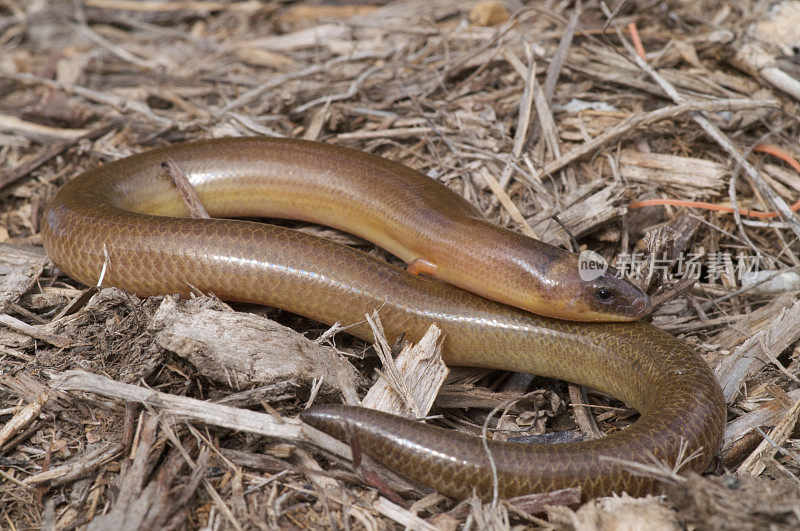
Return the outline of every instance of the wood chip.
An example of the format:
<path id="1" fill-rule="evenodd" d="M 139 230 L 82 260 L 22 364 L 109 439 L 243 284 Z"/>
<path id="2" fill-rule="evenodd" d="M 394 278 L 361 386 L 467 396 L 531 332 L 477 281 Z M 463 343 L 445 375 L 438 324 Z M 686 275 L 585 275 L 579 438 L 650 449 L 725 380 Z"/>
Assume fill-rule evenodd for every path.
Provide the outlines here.
<path id="1" fill-rule="evenodd" d="M 668 190 L 682 198 L 699 200 L 720 195 L 728 172 L 725 166 L 715 162 L 696 158 L 654 153 L 641 153 L 630 150 L 625 150 L 619 156 L 619 171 L 623 179 L 654 185 L 659 188 Z"/>
<path id="2" fill-rule="evenodd" d="M 190 301 L 179 302 L 167 297 L 153 317 L 151 326 L 158 330 L 154 339 L 158 345 L 190 360 L 197 369 L 207 377 L 236 389 L 255 383 L 270 384 L 288 380 L 309 384 L 314 381 L 321 381 L 325 392 L 340 391 L 349 399 L 357 401 L 354 385 L 355 371 L 334 349 L 319 344 L 271 320 L 246 313 L 226 312 L 199 307 Z"/>
<path id="3" fill-rule="evenodd" d="M 442 332 L 434 323 L 418 343 L 405 345 L 394 361 L 395 368 L 390 371 L 401 378 L 410 395 L 407 400 L 411 402 L 411 405 L 396 392 L 397 385 L 391 384 L 386 378 L 385 374 L 389 373 L 385 365 L 382 375 L 369 390 L 360 404 L 364 407 L 385 411 L 400 415 L 422 417 L 426 416 L 430 410 L 441 386 L 450 371 L 441 359 Z"/>
<path id="4" fill-rule="evenodd" d="M 800 300 L 783 311 L 765 328 L 749 338 L 731 354 L 718 365 L 715 371 L 723 390 L 726 401 L 730 402 L 735 398 L 744 382 L 763 366 L 769 364 L 769 359 L 765 359 L 765 351 L 778 354 L 800 338 Z"/>
<path id="5" fill-rule="evenodd" d="M 50 395 L 45 392 L 38 396 L 36 400 L 28 404 L 22 408 L 7 422 L 0 429 L 0 449 L 13 436 L 18 432 L 24 428 L 37 417 L 41 413 L 43 405 L 50 399 Z"/>
<path id="6" fill-rule="evenodd" d="M 0 313 L 8 302 L 15 302 L 37 282 L 48 259 L 41 247 L 21 246 L 0 243 Z"/>
<path id="7" fill-rule="evenodd" d="M 758 447 L 739 467 L 736 472 L 738 476 L 749 474 L 757 476 L 763 471 L 766 465 L 764 459 L 766 457 L 773 457 L 777 452 L 779 447 L 784 444 L 796 426 L 800 412 L 800 400 L 798 400 L 784 415 Z"/>

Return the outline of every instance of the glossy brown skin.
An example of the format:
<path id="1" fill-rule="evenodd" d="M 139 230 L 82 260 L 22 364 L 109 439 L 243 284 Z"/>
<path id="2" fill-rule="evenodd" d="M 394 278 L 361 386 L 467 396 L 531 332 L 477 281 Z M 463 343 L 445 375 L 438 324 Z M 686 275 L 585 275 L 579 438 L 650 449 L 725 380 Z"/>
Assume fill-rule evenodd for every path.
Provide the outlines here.
<path id="1" fill-rule="evenodd" d="M 650 311 L 650 300 L 634 286 L 610 273 L 587 283 L 580 279 L 577 255 L 498 226 L 486 220 L 474 206 L 438 182 L 400 164 L 359 151 L 321 143 L 283 139 L 243 138 L 213 140 L 169 147 L 136 155 L 87 173 L 99 188 L 95 194 L 113 194 L 116 206 L 134 211 L 182 217 L 188 213 L 161 174 L 160 166 L 168 157 L 189 175 L 207 210 L 215 217 L 268 217 L 306 220 L 338 228 L 370 240 L 409 263 L 420 257 L 437 265 L 436 278 L 489 298 L 543 315 L 581 321 L 623 321 L 637 319 Z M 114 174 L 128 176 L 111 186 L 104 176 Z"/>
<path id="2" fill-rule="evenodd" d="M 368 341 L 373 338 L 362 316 L 378 309 L 390 342 L 404 332 L 409 340 L 418 340 L 434 321 L 447 333 L 442 352 L 447 363 L 531 372 L 590 386 L 624 400 L 642 414 L 632 427 L 599 440 L 567 445 L 489 444 L 499 475 L 500 495 L 505 497 L 581 485 L 585 497 L 621 491 L 637 494 L 654 490 L 655 482 L 627 473 L 625 467 L 604 457 L 647 462 L 651 454 L 672 464 L 685 440 L 688 453 L 701 452 L 687 467 L 702 471 L 721 442 L 726 413 L 721 391 L 709 367 L 679 340 L 645 323 L 578 323 L 541 317 L 491 301 L 439 282 L 418 278 L 359 251 L 289 229 L 237 220 L 175 218 L 187 214 L 180 198 L 160 174 L 160 164 L 169 157 L 190 176 L 211 216 L 282 215 L 316 220 L 316 212 L 331 212 L 328 200 L 316 193 L 304 198 L 289 184 L 284 191 L 280 179 L 268 179 L 273 190 L 264 193 L 264 173 L 298 179 L 303 171 L 315 173 L 316 180 L 338 183 L 337 175 L 367 170 L 351 169 L 335 157 L 341 150 L 303 142 L 244 139 L 215 141 L 174 147 L 131 157 L 85 173 L 63 187 L 46 208 L 41 233 L 51 259 L 70 276 L 87 284 L 96 284 L 107 252 L 108 265 L 102 285 L 118 286 L 143 296 L 166 293 L 213 292 L 221 298 L 276 306 L 327 323 L 358 323 L 347 331 Z M 491 496 L 491 476 L 480 440 L 372 411 L 342 406 L 323 406 L 305 412 L 304 420 L 344 439 L 354 432 L 363 451 L 410 478 L 455 497 L 466 497 L 475 489 L 484 498 Z M 405 217 L 409 198 L 397 189 L 396 203 L 388 201 L 386 216 Z M 358 204 L 341 216 L 376 207 L 356 203 L 363 192 L 335 189 L 339 197 Z M 430 212 L 427 222 L 454 230 L 447 221 Z M 262 150 L 280 147 L 280 164 Z M 347 149 L 342 157 L 357 165 L 360 158 Z M 382 244 L 403 258 L 402 246 Z M 369 172 L 376 171 L 374 157 L 365 158 Z M 387 161 L 388 172 L 400 171 Z"/>

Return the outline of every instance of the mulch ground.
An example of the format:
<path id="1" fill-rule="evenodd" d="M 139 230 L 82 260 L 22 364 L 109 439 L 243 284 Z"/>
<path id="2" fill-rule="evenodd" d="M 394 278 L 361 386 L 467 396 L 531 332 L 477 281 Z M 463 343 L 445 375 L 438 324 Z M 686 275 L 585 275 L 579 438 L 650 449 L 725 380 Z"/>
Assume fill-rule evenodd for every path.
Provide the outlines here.
<path id="1" fill-rule="evenodd" d="M 797 53 L 800 48 L 800 2 L 711 1 L 467 2 L 451 0 L 268 2 L 255 1 L 0 0 L 0 528 L 387 528 L 550 526 L 587 529 L 616 524 L 728 529 L 796 528 L 800 523 L 800 379 L 800 302 L 800 218 L 794 212 L 800 189 Z M 88 168 L 151 148 L 194 139 L 246 135 L 305 138 L 361 149 L 411 166 L 459 192 L 496 222 L 557 245 L 578 244 L 603 255 L 654 297 L 653 323 L 680 337 L 705 357 L 719 378 L 730 407 L 725 442 L 710 475 L 683 477 L 655 468 L 667 487 L 665 497 L 603 499 L 580 506 L 567 495 L 488 504 L 451 500 L 394 478 L 378 482 L 339 456 L 344 450 L 306 439 L 294 418 L 308 403 L 364 393 L 379 378 L 374 347 L 287 312 L 221 302 L 205 296 L 186 302 L 163 296 L 142 300 L 116 290 L 89 291 L 50 265 L 41 247 L 39 212 L 59 186 Z M 455 370 L 443 386 L 434 408 L 439 424 L 478 434 L 492 408 L 528 396 L 488 425 L 495 438 L 561 432 L 576 437 L 625 428 L 636 413 L 607 396 L 558 382 L 486 370 Z M 210 364 L 184 349 L 192 321 L 210 316 L 249 330 L 268 326 L 273 352 L 296 348 L 325 360 L 318 370 L 295 368 L 282 376 L 269 367 L 250 381 L 234 377 L 242 367 Z M 396 262 L 382 250 L 330 229 L 289 222 L 292 227 L 333 238 Z M 326 370 L 349 382 L 332 388 Z"/>

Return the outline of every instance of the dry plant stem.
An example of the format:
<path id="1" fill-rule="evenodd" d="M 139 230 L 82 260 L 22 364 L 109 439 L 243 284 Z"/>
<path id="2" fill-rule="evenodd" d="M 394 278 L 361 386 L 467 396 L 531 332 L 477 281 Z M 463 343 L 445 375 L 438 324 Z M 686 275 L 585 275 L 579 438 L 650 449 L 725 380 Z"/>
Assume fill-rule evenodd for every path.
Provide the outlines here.
<path id="1" fill-rule="evenodd" d="M 594 152 L 604 145 L 638 128 L 645 127 L 666 119 L 675 118 L 684 114 L 699 111 L 716 112 L 726 110 L 741 110 L 771 107 L 779 107 L 779 102 L 771 100 L 724 99 L 702 102 L 696 101 L 685 101 L 674 106 L 662 108 L 648 113 L 632 115 L 600 135 L 565 154 L 557 159 L 547 163 L 541 171 L 539 177 L 553 173 L 559 170 L 584 156 Z M 531 181 L 531 178 L 523 174 L 527 181 Z"/>
<path id="2" fill-rule="evenodd" d="M 296 397 L 294 391 L 296 387 L 296 383 L 289 381 L 283 381 L 272 384 L 257 387 L 236 393 L 231 394 L 214 401 L 217 403 L 233 407 L 244 407 L 259 404 L 262 402 L 271 403 Z"/>
<path id="3" fill-rule="evenodd" d="M 95 102 L 109 106 L 122 113 L 130 111 L 140 114 L 144 117 L 164 126 L 172 127 L 174 125 L 171 119 L 165 118 L 154 113 L 149 106 L 142 102 L 103 92 L 93 90 L 77 85 L 63 83 L 27 73 L 13 73 L 0 71 L 0 76 L 5 77 L 23 83 L 34 85 L 38 84 L 56 90 L 74 94 Z"/>
<path id="4" fill-rule="evenodd" d="M 293 418 L 276 418 L 275 416 L 170 394 L 152 391 L 148 389 L 115 381 L 102 376 L 78 370 L 63 372 L 53 378 L 52 387 L 63 390 L 88 392 L 111 398 L 140 403 L 160 410 L 180 418 L 184 418 L 239 431 L 294 441 L 309 443 L 335 456 L 348 460 L 352 460 L 351 447 Z M 370 466 L 377 466 L 374 462 L 370 460 Z"/>
<path id="5" fill-rule="evenodd" d="M 746 159 L 727 137 L 701 113 L 692 114 L 692 119 L 735 160 L 758 190 L 767 199 L 774 210 L 780 213 L 798 238 L 800 238 L 800 222 L 783 199 L 764 181 L 757 171 Z M 624 36 L 618 31 L 618 37 L 628 52 L 629 57 L 646 73 L 655 81 L 668 97 L 678 104 L 687 103 L 686 99 L 679 94 L 672 84 L 660 75 L 639 56 Z M 698 112 L 704 109 L 697 109 Z"/>
<path id="6" fill-rule="evenodd" d="M 48 260 L 45 253 L 38 247 L 18 246 L 0 243 L 0 315 L 7 306 L 16 302 L 30 289 L 36 285 Z"/>
<path id="7" fill-rule="evenodd" d="M 123 443 L 107 443 L 93 451 L 87 452 L 64 464 L 26 478 L 23 482 L 27 485 L 38 485 L 44 483 L 55 485 L 67 484 L 86 475 L 109 462 L 125 451 Z"/>
<path id="8" fill-rule="evenodd" d="M 565 233 L 569 239 L 569 244 L 570 242 L 572 252 L 580 255 L 580 246 L 577 241 L 574 235 L 564 224 L 557 215 L 553 215 L 552 218 L 561 228 Z"/>
<path id="9" fill-rule="evenodd" d="M 510 211 L 503 197 L 507 198 L 505 188 L 510 180 L 514 165 L 521 155 L 530 122 L 533 103 L 535 78 L 535 61 L 531 58 L 531 64 L 526 70 L 519 59 L 510 50 L 506 49 L 503 54 L 507 61 L 519 71 L 524 73 L 525 84 L 519 107 L 519 116 L 511 156 L 506 163 L 499 181 L 496 187 L 503 191 L 503 194 L 498 193 L 492 183 L 484 175 L 484 180 L 490 185 L 500 201 L 514 218 L 514 213 Z M 527 223 L 520 225 L 524 231 Z M 484 169 L 487 175 L 489 170 Z M 507 202 L 511 202 L 510 197 Z M 514 210 L 518 211 L 514 205 Z"/>
<path id="10" fill-rule="evenodd" d="M 306 429 L 300 421 L 292 419 L 276 420 L 274 416 L 180 396 L 157 392 L 141 387 L 121 383 L 102 376 L 82 371 L 66 371 L 54 377 L 53 388 L 64 390 L 89 392 L 112 398 L 141 403 L 177 416 L 205 422 L 214 425 L 289 440 L 299 440 Z"/>
<path id="11" fill-rule="evenodd" d="M 577 497 L 577 501 L 563 503 L 551 503 L 547 501 L 541 504 L 541 509 L 537 511 L 533 510 L 529 512 L 519 508 L 505 500 L 503 502 L 504 507 L 511 513 L 531 523 L 544 529 L 554 529 L 550 522 L 547 520 L 533 515 L 545 512 L 545 507 L 557 505 L 576 505 L 580 503 L 580 493 L 578 492 Z"/>
<path id="12" fill-rule="evenodd" d="M 441 132 L 441 129 L 436 130 L 432 127 L 399 127 L 397 128 L 376 130 L 372 131 L 361 131 L 350 133 L 344 133 L 337 135 L 336 139 L 343 140 L 366 140 L 386 138 L 418 138 L 433 133 Z"/>
<path id="13" fill-rule="evenodd" d="M 779 89 L 785 92 L 800 101 L 800 82 L 791 75 L 776 67 L 767 67 L 759 71 L 759 74 L 765 79 Z"/>
<path id="14" fill-rule="evenodd" d="M 296 464 L 306 470 L 309 478 L 315 489 L 321 493 L 330 493 L 335 492 L 338 485 L 334 479 L 326 476 L 322 468 L 316 460 L 306 451 L 298 448 L 293 453 Z"/>
<path id="15" fill-rule="evenodd" d="M 36 314 L 14 302 L 9 301 L 6 302 L 6 306 L 10 312 L 16 313 L 21 316 L 28 319 L 35 321 L 36 324 L 41 325 L 46 324 L 47 321 Z"/>
<path id="16" fill-rule="evenodd" d="M 800 338 L 800 300 L 784 311 L 763 330 L 751 336 L 717 366 L 715 372 L 721 384 L 726 402 L 732 402 L 744 382 L 763 366 L 767 364 L 763 359 L 764 351 L 781 352 Z"/>
<path id="17" fill-rule="evenodd" d="M 107 50 L 124 61 L 148 70 L 155 66 L 155 61 L 146 61 L 136 56 L 127 50 L 109 41 L 91 29 L 87 24 L 83 7 L 81 4 L 75 4 L 76 8 L 74 12 L 74 16 L 77 21 L 78 30 L 84 37 Z"/>
<path id="18" fill-rule="evenodd" d="M 504 408 L 503 406 L 499 405 L 492 410 L 486 418 L 481 428 L 481 442 L 489 463 L 492 477 L 492 493 L 493 493 L 490 505 L 492 510 L 496 509 L 499 498 L 499 480 L 496 465 L 493 454 L 488 445 L 487 438 L 489 423 L 496 413 L 497 413 L 502 409 L 506 409 L 511 406 L 509 404 Z"/>
<path id="19" fill-rule="evenodd" d="M 376 54 L 373 52 L 366 52 L 348 56 L 335 58 L 321 65 L 316 65 L 294 72 L 277 76 L 270 79 L 263 84 L 247 92 L 218 111 L 214 113 L 214 118 L 219 118 L 228 113 L 252 102 L 268 91 L 279 87 L 293 80 L 299 79 L 319 73 L 327 71 L 338 64 L 366 59 L 372 59 L 390 56 L 389 52 L 382 54 Z"/>
<path id="20" fill-rule="evenodd" d="M 585 404 L 588 404 L 588 395 L 585 387 L 569 383 L 568 389 L 570 400 L 573 410 L 574 417 L 582 432 L 592 439 L 600 438 L 604 435 L 600 429 L 591 413 L 591 409 Z"/>
<path id="21" fill-rule="evenodd" d="M 41 412 L 43 405 L 51 398 L 47 392 L 43 392 L 38 396 L 36 400 L 28 404 L 17 412 L 10 420 L 6 422 L 0 430 L 0 450 L 10 438 L 23 429 L 31 422 L 36 419 Z"/>
<path id="22" fill-rule="evenodd" d="M 68 129 L 55 127 L 24 121 L 16 117 L 0 114 L 0 130 L 5 131 L 9 131 L 18 133 L 25 137 L 44 142 L 73 142 L 86 135 L 88 131 L 84 129 Z"/>
<path id="23" fill-rule="evenodd" d="M 392 412 L 399 410 L 405 410 L 415 417 L 420 418 L 427 414 L 427 410 L 423 411 L 412 392 L 408 381 L 402 375 L 392 356 L 392 352 L 384 333 L 378 313 L 376 311 L 372 316 L 364 315 L 372 331 L 374 339 L 374 346 L 383 367 L 383 372 L 376 369 L 380 376 L 382 381 L 391 389 L 400 401 L 392 406 L 378 399 L 379 394 L 384 396 L 385 392 L 377 391 L 380 387 L 372 387 L 377 390 L 369 400 L 375 405 L 380 402 L 389 407 Z"/>
<path id="24" fill-rule="evenodd" d="M 341 94 L 329 95 L 324 96 L 308 102 L 292 110 L 293 114 L 301 114 L 311 108 L 321 104 L 329 105 L 332 102 L 346 100 L 351 98 L 357 94 L 362 83 L 370 76 L 376 72 L 385 68 L 385 64 L 368 68 L 357 77 L 350 85 L 347 91 Z"/>
<path id="25" fill-rule="evenodd" d="M 687 276 L 687 277 L 681 279 L 676 283 L 663 290 L 651 295 L 651 300 L 653 307 L 657 307 L 678 296 L 678 295 L 691 287 L 696 283 L 696 279 Z"/>
<path id="26" fill-rule="evenodd" d="M 625 8 L 628 3 L 628 0 L 621 0 L 615 3 L 613 11 L 609 11 L 606 2 L 601 2 L 600 6 L 602 13 L 606 16 L 606 21 L 602 29 L 602 33 L 606 33 L 609 29 L 610 24 L 614 21 L 619 13 Z"/>
<path id="27" fill-rule="evenodd" d="M 50 333 L 42 329 L 44 325 L 30 325 L 7 314 L 0 314 L 0 325 L 3 325 L 16 331 L 34 338 L 39 339 L 60 348 L 67 348 L 74 344 L 72 340 L 66 337 Z"/>
<path id="28" fill-rule="evenodd" d="M 748 474 L 759 476 L 765 468 L 764 457 L 773 457 L 777 452 L 775 445 L 780 445 L 784 444 L 796 425 L 800 414 L 800 400 L 798 400 L 789 410 L 770 432 L 752 454 L 741 464 L 736 473 L 740 476 Z"/>
<path id="29" fill-rule="evenodd" d="M 140 431 L 137 440 L 137 448 L 130 467 L 127 472 L 118 497 L 113 508 L 108 514 L 93 522 L 92 527 L 96 530 L 101 521 L 107 525 L 123 526 L 129 504 L 141 496 L 145 481 L 145 477 L 150 471 L 148 464 L 150 453 L 154 444 L 158 423 L 157 417 L 149 417 L 144 422 L 139 424 Z"/>
<path id="30" fill-rule="evenodd" d="M 253 132 L 259 135 L 270 137 L 283 137 L 284 135 L 271 128 L 259 124 L 254 120 L 239 113 L 231 112 L 227 114 L 231 119 Z"/>
<path id="31" fill-rule="evenodd" d="M 561 157 L 561 152 L 558 135 L 558 130 L 552 115 L 549 103 L 542 89 L 534 77 L 532 80 L 533 86 L 532 86 L 536 111 L 537 115 L 546 146 L 552 155 L 556 159 Z M 535 63 L 531 68 L 535 70 Z"/>
<path id="32" fill-rule="evenodd" d="M 172 182 L 178 190 L 186 205 L 189 210 L 190 217 L 208 219 L 211 217 L 203 205 L 196 190 L 189 181 L 186 175 L 173 159 L 167 159 L 162 164 L 165 174 Z"/>
<path id="33" fill-rule="evenodd" d="M 474 58 L 491 49 L 509 32 L 516 26 L 517 21 L 513 16 L 501 27 L 496 31 L 493 37 L 482 45 L 477 47 L 468 53 L 463 55 L 460 59 L 452 63 L 448 64 L 446 68 L 440 73 L 439 77 L 444 78 L 457 71 L 464 65 Z M 451 99 L 459 92 L 457 88 L 451 92 Z M 461 84 L 463 86 L 467 80 L 463 80 Z M 439 84 L 438 82 L 433 85 L 438 88 Z M 482 67 L 486 67 L 486 62 Z"/>
<path id="34" fill-rule="evenodd" d="M 512 219 L 519 227 L 523 233 L 533 238 L 538 238 L 535 232 L 528 223 L 513 201 L 503 188 L 502 184 L 497 181 L 484 166 L 478 172 L 486 183 L 491 189 L 502 205 L 509 214 Z"/>
<path id="35" fill-rule="evenodd" d="M 181 522 L 186 518 L 181 509 L 202 483 L 217 507 L 235 529 L 243 529 L 231 511 L 205 477 L 205 472 L 208 467 L 209 445 L 202 447 L 196 463 L 190 458 L 189 453 L 176 434 L 169 422 L 160 422 L 159 416 L 148 416 L 140 426 L 142 435 L 131 467 L 125 475 L 120 495 L 111 512 L 93 521 L 91 529 L 107 529 L 111 527 L 157 529 L 175 526 L 169 524 Z M 154 458 L 162 451 L 154 448 L 156 430 L 159 424 L 173 447 L 148 483 L 147 481 Z M 174 488 L 172 484 L 182 466 L 183 461 L 193 469 L 192 475 L 181 488 Z M 187 439 L 193 451 L 196 446 L 194 440 Z"/>
<path id="36" fill-rule="evenodd" d="M 568 488 L 550 492 L 534 494 L 512 498 L 503 502 L 507 507 L 525 511 L 525 518 L 531 518 L 531 515 L 543 513 L 547 506 L 573 506 L 580 503 L 581 496 L 581 492 L 580 488 Z"/>
<path id="37" fill-rule="evenodd" d="M 384 365 L 384 372 L 368 391 L 361 403 L 363 407 L 389 412 L 394 414 L 419 418 L 427 416 L 441 387 L 450 371 L 441 359 L 441 349 L 444 338 L 440 329 L 434 323 L 418 343 L 414 344 L 407 343 L 394 360 L 387 350 L 388 357 L 381 345 L 388 345 L 376 317 L 374 321 L 368 317 L 370 324 L 377 338 L 379 333 L 382 339 L 376 342 L 376 348 Z M 399 384 L 394 382 L 393 378 L 400 378 Z"/>
<path id="38" fill-rule="evenodd" d="M 564 30 L 564 33 L 554 53 L 550 59 L 550 63 L 547 70 L 543 88 L 544 98 L 548 106 L 552 103 L 556 85 L 559 78 L 575 33 L 582 9 L 580 0 L 576 1 L 569 20 Z M 538 137 L 542 127 L 538 121 L 531 126 L 531 131 L 526 143 L 528 148 L 532 148 Z"/>
<path id="39" fill-rule="evenodd" d="M 526 69 L 525 84 L 520 102 L 519 113 L 512 151 L 513 159 L 517 160 L 521 155 L 525 144 L 526 136 L 530 126 L 531 115 L 537 83 L 536 82 L 536 63 L 532 51 L 529 50 L 531 57 L 530 63 Z M 503 186 L 507 185 L 507 179 L 500 179 Z M 509 50 L 508 56 L 516 58 Z"/>
<path id="40" fill-rule="evenodd" d="M 786 393 L 786 398 L 791 401 L 787 406 L 783 400 L 777 399 L 764 403 L 753 410 L 743 415 L 728 423 L 725 430 L 725 434 L 722 449 L 723 454 L 727 453 L 733 446 L 736 442 L 749 433 L 757 426 L 773 426 L 784 416 L 786 412 L 796 401 L 800 400 L 800 388 Z"/>
<path id="41" fill-rule="evenodd" d="M 172 427 L 169 422 L 162 422 L 162 429 L 174 446 L 173 452 L 170 456 L 177 465 L 178 455 L 192 468 L 196 470 L 199 466 L 194 462 L 175 431 Z M 216 506 L 234 528 L 240 531 L 244 529 L 238 521 L 225 501 L 207 478 L 201 476 L 204 488 L 214 502 Z M 203 439 L 195 429 L 189 427 L 194 436 L 206 443 L 204 450 L 214 446 L 210 441 Z M 159 471 L 163 474 L 164 470 Z"/>
<path id="42" fill-rule="evenodd" d="M 775 450 L 775 453 L 780 454 L 789 458 L 796 464 L 800 465 L 800 454 L 790 449 L 783 446 L 789 439 L 788 435 L 779 442 L 763 431 L 760 427 L 756 426 L 753 430 L 757 433 Z M 768 466 L 771 464 L 777 464 L 775 456 L 764 455 L 762 458 Z M 800 486 L 800 478 L 796 477 L 783 466 L 782 470 L 786 471 L 796 485 Z M 797 418 L 792 418 L 787 416 L 784 420 L 794 421 L 794 424 L 788 430 L 790 433 L 797 424 Z"/>
<path id="43" fill-rule="evenodd" d="M 633 42 L 634 48 L 638 56 L 642 59 L 646 61 L 647 59 L 646 54 L 637 30 L 636 24 L 632 22 L 628 24 L 628 30 L 630 35 Z"/>
<path id="44" fill-rule="evenodd" d="M 445 386 L 437 397 L 437 406 L 444 408 L 464 409 L 468 408 L 489 409 L 502 405 L 515 402 L 527 389 L 533 376 L 528 373 L 514 372 L 504 383 L 501 391 L 496 391 L 470 384 L 454 384 Z M 519 414 L 527 409 L 512 404 L 512 411 Z M 476 375 L 470 379 L 479 379 Z"/>
<path id="45" fill-rule="evenodd" d="M 772 85 L 790 95 L 796 99 L 800 100 L 800 82 L 789 74 L 778 67 L 776 57 L 766 50 L 757 42 L 744 42 L 730 61 L 735 66 L 745 71 L 754 78 L 761 77 Z"/>
<path id="46" fill-rule="evenodd" d="M 434 531 L 440 528 L 430 524 L 421 518 L 415 515 L 406 509 L 384 497 L 380 497 L 377 501 L 372 504 L 372 507 L 380 513 L 408 529 L 417 529 L 427 531 Z"/>
<path id="47" fill-rule="evenodd" d="M 23 352 L 8 348 L 0 344 L 0 354 L 8 355 L 26 362 L 31 363 L 35 361 L 35 358 L 24 353 Z"/>
<path id="48" fill-rule="evenodd" d="M 753 244 L 746 232 L 743 225 L 742 214 L 737 204 L 736 183 L 739 171 L 734 171 L 729 181 L 728 190 L 728 195 L 731 202 L 733 216 L 741 237 L 756 254 L 759 258 L 761 254 L 757 246 Z"/>
<path id="49" fill-rule="evenodd" d="M 231 3 L 225 2 L 186 0 L 165 3 L 158 1 L 124 0 L 85 0 L 85 6 L 117 10 L 144 12 L 167 12 L 188 10 L 204 12 L 221 10 L 226 11 L 240 11 L 251 12 L 257 10 L 262 6 L 261 2 L 251 0 Z"/>
<path id="50" fill-rule="evenodd" d="M 776 354 L 771 351 L 764 342 L 763 338 L 760 338 L 759 343 L 761 349 L 761 353 L 769 362 L 789 379 L 795 383 L 800 383 L 800 379 L 799 379 L 787 369 L 783 365 L 777 358 Z"/>
<path id="51" fill-rule="evenodd" d="M 0 467 L 0 477 L 1 477 L 23 489 L 28 490 L 32 489 L 32 487 L 26 484 L 19 480 L 15 477 L 6 472 Z"/>
<path id="52" fill-rule="evenodd" d="M 82 140 L 94 140 L 104 135 L 119 126 L 114 123 L 108 125 L 99 127 L 90 131 L 84 135 L 66 142 L 57 143 L 45 147 L 42 153 L 28 158 L 15 167 L 0 174 L 0 190 L 9 185 L 26 176 L 31 172 L 59 155 Z"/>

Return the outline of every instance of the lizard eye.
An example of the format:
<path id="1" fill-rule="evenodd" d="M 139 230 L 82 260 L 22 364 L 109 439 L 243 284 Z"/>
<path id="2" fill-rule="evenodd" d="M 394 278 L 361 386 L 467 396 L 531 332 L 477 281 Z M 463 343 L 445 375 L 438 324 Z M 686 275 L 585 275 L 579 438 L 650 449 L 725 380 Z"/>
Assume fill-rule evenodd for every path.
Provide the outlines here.
<path id="1" fill-rule="evenodd" d="M 599 288 L 597 288 L 595 292 L 598 299 L 604 302 L 607 302 L 611 300 L 613 296 L 612 290 L 602 287 Z"/>

